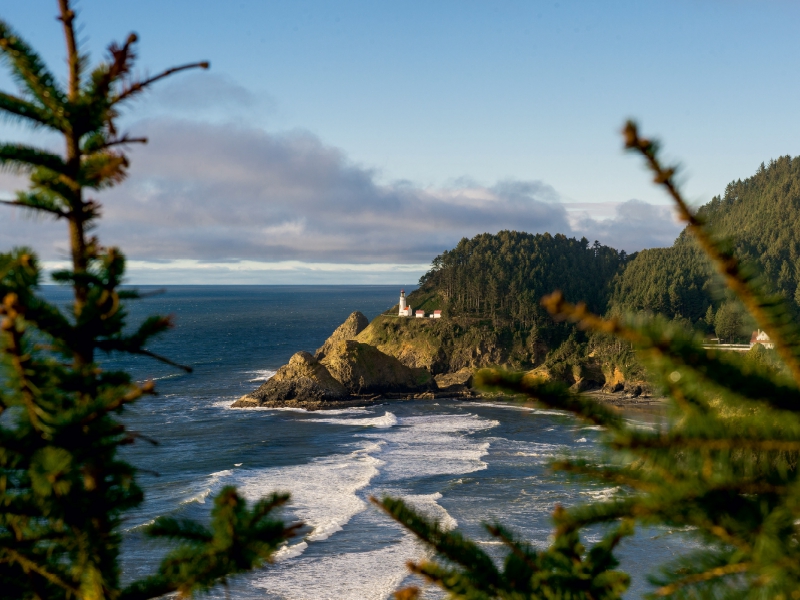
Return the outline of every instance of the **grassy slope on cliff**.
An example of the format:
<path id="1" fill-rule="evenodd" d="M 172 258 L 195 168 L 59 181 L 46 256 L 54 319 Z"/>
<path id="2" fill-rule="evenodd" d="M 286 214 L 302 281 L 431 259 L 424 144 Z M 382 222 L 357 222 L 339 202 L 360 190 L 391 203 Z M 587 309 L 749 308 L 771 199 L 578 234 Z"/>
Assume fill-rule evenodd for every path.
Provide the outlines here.
<path id="1" fill-rule="evenodd" d="M 408 366 L 427 368 L 435 375 L 443 373 L 456 372 L 465 367 L 477 368 L 500 365 L 518 369 L 530 368 L 536 361 L 544 358 L 544 347 L 536 348 L 536 341 L 523 331 L 506 326 L 494 324 L 490 321 L 471 318 L 419 319 L 380 315 L 359 335 L 357 341 L 377 347 L 380 351 L 395 357 Z"/>

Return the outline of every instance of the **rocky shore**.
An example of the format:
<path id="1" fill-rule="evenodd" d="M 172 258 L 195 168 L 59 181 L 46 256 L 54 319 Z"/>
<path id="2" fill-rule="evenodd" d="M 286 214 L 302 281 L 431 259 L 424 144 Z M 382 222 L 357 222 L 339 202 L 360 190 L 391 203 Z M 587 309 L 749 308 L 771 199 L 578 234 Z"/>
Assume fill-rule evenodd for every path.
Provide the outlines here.
<path id="1" fill-rule="evenodd" d="M 470 397 L 474 395 L 471 389 L 472 371 L 435 376 L 425 367 L 409 366 L 373 346 L 355 339 L 370 324 L 363 314 L 356 311 L 330 336 L 314 355 L 301 351 L 293 355 L 288 364 L 280 368 L 275 375 L 257 389 L 233 403 L 232 407 L 293 407 L 309 409 L 319 409 L 366 404 L 387 398 L 430 399 L 438 397 Z"/>
<path id="2" fill-rule="evenodd" d="M 357 310 L 349 316 L 313 355 L 304 351 L 297 352 L 275 375 L 259 387 L 233 403 L 232 407 L 291 407 L 312 410 L 366 405 L 387 399 L 475 398 L 481 396 L 473 387 L 473 373 L 478 369 L 505 363 L 503 346 L 475 331 L 466 331 L 457 336 L 458 328 L 449 323 L 410 319 L 394 319 L 381 315 L 371 323 Z M 572 375 L 574 381 L 569 382 L 576 391 L 588 392 L 598 401 L 621 406 L 658 403 L 659 399 L 650 398 L 650 390 L 634 382 L 624 382 L 619 372 L 604 376 L 600 367 L 580 370 Z M 554 374 L 540 367 L 530 372 L 537 377 L 551 378 Z"/>

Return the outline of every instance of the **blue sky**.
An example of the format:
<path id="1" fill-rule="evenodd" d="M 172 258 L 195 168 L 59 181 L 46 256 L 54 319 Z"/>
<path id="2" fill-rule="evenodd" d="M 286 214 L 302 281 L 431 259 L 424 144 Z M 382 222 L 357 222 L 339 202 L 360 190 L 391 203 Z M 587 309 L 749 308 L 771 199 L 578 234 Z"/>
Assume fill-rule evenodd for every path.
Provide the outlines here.
<path id="1" fill-rule="evenodd" d="M 135 30 L 140 36 L 139 67 L 152 73 L 171 65 L 208 58 L 210 72 L 176 76 L 134 107 L 124 121 L 132 132 L 147 131 L 152 144 L 134 154 L 131 180 L 101 198 L 106 208 L 102 239 L 119 243 L 134 262 L 133 281 L 292 283 L 413 282 L 431 259 L 464 236 L 506 228 L 580 235 L 629 250 L 670 243 L 677 231 L 661 194 L 651 186 L 637 159 L 621 152 L 618 130 L 627 117 L 638 118 L 646 132 L 662 137 L 669 155 L 683 162 L 686 191 L 698 203 L 722 192 L 729 181 L 751 175 L 763 160 L 799 152 L 800 122 L 795 116 L 800 86 L 794 67 L 800 46 L 800 5 L 791 2 L 683 1 L 659 2 L 251 2 L 81 0 L 77 5 L 87 47 L 97 60 L 108 42 Z M 0 15 L 41 52 L 55 71 L 64 67 L 55 0 L 25 0 L 0 7 Z M 18 215 L 0 219 L 0 246 L 5 247 L 45 230 L 52 242 L 39 250 L 48 261 L 64 258 L 58 226 L 28 222 Z M 4 138 L 31 138 L 16 126 L 1 125 Z M 20 182 L 4 174 L 0 190 L 11 191 Z M 2 75 L 3 90 L 14 85 Z"/>

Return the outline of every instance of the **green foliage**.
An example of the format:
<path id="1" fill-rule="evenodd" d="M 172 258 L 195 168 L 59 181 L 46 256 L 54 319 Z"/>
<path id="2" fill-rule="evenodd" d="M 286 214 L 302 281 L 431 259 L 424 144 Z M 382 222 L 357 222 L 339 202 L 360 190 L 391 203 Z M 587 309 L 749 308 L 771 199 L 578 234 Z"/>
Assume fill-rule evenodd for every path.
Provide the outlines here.
<path id="1" fill-rule="evenodd" d="M 735 254 L 753 265 L 763 277 L 762 286 L 781 295 L 788 303 L 788 308 L 795 314 L 800 308 L 800 230 L 795 226 L 800 218 L 800 157 L 783 156 L 764 165 L 750 178 L 730 182 L 722 196 L 717 196 L 698 210 L 698 215 L 718 237 L 731 239 Z M 661 313 L 669 317 L 680 315 L 696 323 L 705 316 L 708 307 L 713 305 L 715 311 L 728 299 L 720 291 L 722 285 L 711 262 L 689 233 L 683 232 L 672 247 L 644 250 L 631 261 L 616 283 L 611 304 L 621 310 Z M 711 322 L 706 318 L 701 327 Z"/>
<path id="2" fill-rule="evenodd" d="M 745 320 L 741 307 L 736 303 L 728 301 L 722 304 L 714 317 L 714 330 L 722 343 L 736 343 L 738 338 L 742 337 Z"/>
<path id="3" fill-rule="evenodd" d="M 496 598 L 508 600 L 537 599 L 612 600 L 620 597 L 629 586 L 629 578 L 626 574 L 613 570 L 618 564 L 612 551 L 623 537 L 633 532 L 630 524 L 626 522 L 613 530 L 587 553 L 580 542 L 577 530 L 567 523 L 558 529 L 553 544 L 546 551 L 537 551 L 528 544 L 518 540 L 499 524 L 486 524 L 486 530 L 506 547 L 507 553 L 502 568 L 498 568 L 490 557 L 479 546 L 456 531 L 445 531 L 437 524 L 418 515 L 401 500 L 386 498 L 379 501 L 373 497 L 372 501 L 393 518 L 431 546 L 447 563 L 426 560 L 410 564 L 411 571 L 438 585 L 449 593 L 450 597 L 477 600 Z M 556 511 L 557 522 L 561 511 Z"/>
<path id="4" fill-rule="evenodd" d="M 526 326 L 539 323 L 545 315 L 539 305 L 540 296 L 554 289 L 561 289 L 570 294 L 584 298 L 594 310 L 604 311 L 610 290 L 609 283 L 630 258 L 626 254 L 595 242 L 592 246 L 586 238 L 579 240 L 559 234 L 531 234 L 514 231 L 502 231 L 496 234 L 481 234 L 471 239 L 463 238 L 455 248 L 436 257 L 432 262 L 432 267 L 420 280 L 420 288 L 409 297 L 409 302 L 417 305 L 416 298 L 429 296 L 434 290 L 449 314 L 507 318 Z"/>
<path id="5" fill-rule="evenodd" d="M 216 498 L 210 529 L 193 523 L 159 520 L 147 533 L 181 542 L 165 559 L 157 574 L 122 590 L 120 583 L 120 525 L 124 513 L 142 502 L 143 494 L 136 482 L 136 469 L 118 457 L 119 448 L 144 436 L 127 430 L 118 417 L 127 405 L 154 390 L 152 383 L 136 385 L 125 372 L 105 370 L 96 360 L 98 352 L 143 354 L 174 363 L 147 350 L 148 342 L 171 326 L 169 318 L 151 317 L 129 333 L 125 301 L 138 299 L 136 291 L 120 290 L 126 264 L 120 250 L 103 247 L 87 234 L 99 214 L 99 203 L 84 197 L 85 189 L 100 190 L 123 180 L 129 162 L 120 148 L 134 140 L 117 134 L 115 119 L 120 107 L 154 81 L 176 70 L 208 64 L 188 65 L 140 82 L 131 75 L 135 36 L 131 35 L 123 46 L 111 45 L 108 59 L 84 78 L 88 60 L 76 46 L 72 12 L 66 0 L 60 0 L 61 19 L 67 41 L 69 76 L 64 89 L 33 50 L 0 20 L 0 56 L 21 88 L 20 96 L 0 93 L 0 114 L 33 126 L 47 128 L 64 137 L 66 156 L 19 144 L 0 144 L 0 166 L 30 175 L 31 187 L 8 204 L 61 219 L 68 225 L 72 267 L 52 275 L 55 281 L 74 290 L 74 304 L 66 312 L 43 299 L 39 286 L 43 276 L 35 255 L 27 247 L 0 254 L 0 592 L 5 598 L 57 599 L 150 598 L 177 591 L 185 596 L 205 590 L 232 575 L 263 564 L 279 544 L 294 533 L 272 515 L 287 497 L 275 496 L 250 507 L 230 488 Z"/>
<path id="6" fill-rule="evenodd" d="M 175 582 L 181 582 L 177 589 L 184 595 L 188 596 L 195 592 L 205 592 L 228 577 L 263 565 L 277 549 L 282 541 L 299 526 L 287 530 L 282 522 L 271 517 L 271 513 L 289 499 L 287 494 L 276 494 L 260 501 L 250 511 L 232 486 L 223 489 L 215 498 L 210 529 L 191 521 L 161 517 L 148 527 L 146 533 L 154 538 L 166 538 L 183 543 L 167 555 L 160 567 L 158 574 L 129 586 L 121 595 L 121 600 L 136 600 L 150 598 L 168 593 L 175 589 Z"/>
<path id="7" fill-rule="evenodd" d="M 599 465 L 577 457 L 555 463 L 553 468 L 615 485 L 621 490 L 609 500 L 557 510 L 553 517 L 557 526 L 554 544 L 540 555 L 557 555 L 585 526 L 620 526 L 612 536 L 627 533 L 631 523 L 679 528 L 698 539 L 697 549 L 675 559 L 652 577 L 658 597 L 748 599 L 797 597 L 800 586 L 800 469 L 800 334 L 784 295 L 765 295 L 756 276 L 757 270 L 740 262 L 730 243 L 711 234 L 706 213 L 692 213 L 674 183 L 674 169 L 661 166 L 656 143 L 640 138 L 633 123 L 625 129 L 626 147 L 643 155 L 657 182 L 671 195 L 697 246 L 705 252 L 731 293 L 775 344 L 775 352 L 758 347 L 746 354 L 705 350 L 699 335 L 679 321 L 645 315 L 604 319 L 593 314 L 584 304 L 570 305 L 556 292 L 542 301 L 551 314 L 601 335 L 618 337 L 635 348 L 656 384 L 668 392 L 668 419 L 654 430 L 633 426 L 612 409 L 571 391 L 564 383 L 541 381 L 524 374 L 490 370 L 480 372 L 476 378 L 483 386 L 533 398 L 547 406 L 569 411 L 582 419 L 604 427 L 606 453 Z M 614 570 L 613 545 L 606 540 L 586 551 L 574 545 L 573 565 L 591 562 L 595 552 L 604 557 L 589 570 L 564 573 L 550 589 L 535 580 L 536 570 L 519 571 L 519 576 L 492 570 L 478 559 L 477 549 L 457 532 L 443 534 L 436 526 L 421 524 L 407 509 L 384 499 L 383 507 L 437 553 L 434 559 L 411 569 L 448 591 L 451 598 L 549 598 L 588 597 L 587 581 L 615 582 L 603 590 L 606 598 L 619 598 L 625 589 L 623 576 Z M 525 550 L 508 543 L 508 557 Z"/>

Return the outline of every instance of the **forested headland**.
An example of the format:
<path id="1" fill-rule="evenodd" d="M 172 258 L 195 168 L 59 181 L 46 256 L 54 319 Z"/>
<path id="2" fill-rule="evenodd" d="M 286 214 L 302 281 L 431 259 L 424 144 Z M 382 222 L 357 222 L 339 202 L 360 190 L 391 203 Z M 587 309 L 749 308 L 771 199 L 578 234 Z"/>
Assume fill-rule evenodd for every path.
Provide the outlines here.
<path id="1" fill-rule="evenodd" d="M 584 334 L 570 325 L 554 322 L 540 305 L 542 296 L 559 289 L 571 301 L 583 301 L 595 314 L 656 313 L 684 328 L 727 342 L 746 342 L 754 326 L 742 307 L 724 288 L 706 256 L 684 230 L 671 247 L 647 249 L 632 255 L 584 238 L 576 239 L 560 234 L 531 234 L 512 230 L 462 239 L 456 247 L 437 256 L 408 301 L 414 308 L 441 309 L 446 317 L 464 324 L 475 323 L 513 349 L 513 367 L 543 368 L 547 374 L 580 383 L 587 371 L 595 373 L 594 379 L 614 387 L 626 379 L 643 379 L 644 375 L 627 346 L 600 334 Z M 785 156 L 761 165 L 752 177 L 731 182 L 722 194 L 697 210 L 719 240 L 725 240 L 751 268 L 762 274 L 764 288 L 785 297 L 800 315 L 800 228 L 800 158 Z"/>

